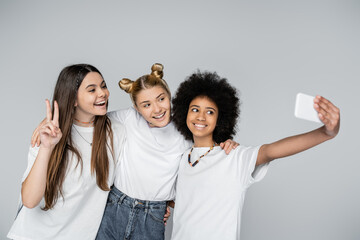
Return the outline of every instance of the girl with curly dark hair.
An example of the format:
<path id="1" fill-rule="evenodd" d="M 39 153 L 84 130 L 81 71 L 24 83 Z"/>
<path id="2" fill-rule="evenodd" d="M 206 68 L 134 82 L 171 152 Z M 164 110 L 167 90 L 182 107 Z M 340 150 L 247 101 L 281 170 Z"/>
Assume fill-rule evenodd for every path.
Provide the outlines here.
<path id="1" fill-rule="evenodd" d="M 239 239 L 242 207 L 247 189 L 252 184 L 259 181 L 265 176 L 270 161 L 295 154 L 308 149 L 335 137 L 339 131 L 340 119 L 340 110 L 326 99 L 317 95 L 314 101 L 314 105 L 324 126 L 303 134 L 286 138 L 276 142 L 255 147 L 239 146 L 227 156 L 220 150 L 218 143 L 224 139 L 231 138 L 235 133 L 236 120 L 239 114 L 239 100 L 235 90 L 224 78 L 220 78 L 216 73 L 202 72 L 196 72 L 186 79 L 180 86 L 173 101 L 173 121 L 180 132 L 188 139 L 193 141 L 193 147 L 185 152 L 180 163 L 176 188 L 177 192 L 172 235 L 172 240 L 193 239 Z"/>

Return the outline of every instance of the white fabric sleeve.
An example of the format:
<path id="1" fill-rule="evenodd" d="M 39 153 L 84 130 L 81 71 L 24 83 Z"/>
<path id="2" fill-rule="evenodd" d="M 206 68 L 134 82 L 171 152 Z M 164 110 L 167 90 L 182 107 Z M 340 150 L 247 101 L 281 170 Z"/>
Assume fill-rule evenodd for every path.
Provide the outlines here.
<path id="1" fill-rule="evenodd" d="M 244 188 L 247 188 L 253 184 L 253 183 L 258 182 L 262 180 L 266 174 L 269 166 L 269 163 L 264 164 L 257 166 L 256 165 L 257 158 L 259 150 L 261 146 L 256 146 L 258 147 L 247 147 L 243 150 L 241 154 L 242 168 L 242 176 L 244 176 L 242 179 Z"/>
<path id="2" fill-rule="evenodd" d="M 30 172 L 33 165 L 37 156 L 39 149 L 39 147 L 34 147 L 34 148 L 30 146 L 29 148 L 28 157 L 28 162 L 27 167 L 24 174 L 23 173 L 22 181 L 20 182 L 24 182 L 24 181 L 27 177 L 29 173 Z"/>
<path id="3" fill-rule="evenodd" d="M 129 116 L 129 112 L 131 111 L 131 106 L 130 108 L 122 109 L 114 111 L 108 112 L 107 114 L 110 119 L 113 120 L 117 121 L 123 124 L 125 124 L 125 122 L 128 116 Z"/>
<path id="4" fill-rule="evenodd" d="M 114 148 L 114 160 L 116 165 L 120 160 L 120 157 L 123 151 L 124 146 L 126 139 L 126 132 L 124 127 L 121 123 L 116 121 L 112 121 L 113 138 Z"/>

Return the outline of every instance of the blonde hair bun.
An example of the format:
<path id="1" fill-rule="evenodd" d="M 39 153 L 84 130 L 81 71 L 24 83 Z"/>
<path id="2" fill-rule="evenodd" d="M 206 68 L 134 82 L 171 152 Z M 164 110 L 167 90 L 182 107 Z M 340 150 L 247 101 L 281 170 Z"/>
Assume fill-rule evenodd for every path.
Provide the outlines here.
<path id="1" fill-rule="evenodd" d="M 123 78 L 123 79 L 118 82 L 120 83 L 118 83 L 120 88 L 126 92 L 129 93 L 131 93 L 133 89 L 133 85 L 134 81 L 131 80 L 126 78 Z"/>
<path id="2" fill-rule="evenodd" d="M 151 74 L 152 75 L 158 78 L 162 79 L 163 75 L 163 68 L 164 68 L 162 64 L 158 63 L 156 63 L 152 65 L 151 70 L 152 71 Z"/>

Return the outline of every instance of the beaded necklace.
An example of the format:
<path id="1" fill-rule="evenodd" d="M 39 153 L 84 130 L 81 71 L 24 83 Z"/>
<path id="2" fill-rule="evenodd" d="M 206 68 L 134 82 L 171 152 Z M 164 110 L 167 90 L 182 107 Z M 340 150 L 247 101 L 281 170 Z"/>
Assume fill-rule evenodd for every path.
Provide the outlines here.
<path id="1" fill-rule="evenodd" d="M 188 162 L 191 167 L 195 167 L 201 158 L 205 157 L 215 146 L 215 142 L 206 153 L 202 155 L 193 163 L 191 163 L 191 154 L 194 148 L 194 145 L 191 149 L 188 155 Z"/>

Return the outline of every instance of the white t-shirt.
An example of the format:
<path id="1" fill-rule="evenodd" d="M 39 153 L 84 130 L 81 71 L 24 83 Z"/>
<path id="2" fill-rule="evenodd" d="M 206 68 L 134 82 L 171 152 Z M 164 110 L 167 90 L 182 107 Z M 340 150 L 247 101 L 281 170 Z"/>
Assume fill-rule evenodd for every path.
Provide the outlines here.
<path id="1" fill-rule="evenodd" d="M 239 146 L 228 155 L 219 147 L 216 147 L 204 157 L 200 159 L 198 164 L 194 167 L 191 167 L 188 162 L 188 150 L 183 156 L 181 160 L 176 187 L 177 191 L 173 223 L 172 240 L 188 240 L 197 239 L 215 240 L 224 239 L 229 240 L 236 239 L 240 239 L 240 235 L 241 213 L 245 195 L 248 188 L 252 183 L 259 181 L 265 176 L 268 168 L 268 164 L 262 165 L 255 168 L 259 147 L 249 147 Z M 191 163 L 195 162 L 200 156 L 206 152 L 210 148 L 194 148 L 191 157 Z"/>
<path id="2" fill-rule="evenodd" d="M 86 128 L 73 125 L 79 132 L 72 128 L 72 134 L 73 142 L 82 156 L 83 166 L 82 173 L 80 163 L 76 168 L 77 160 L 75 155 L 69 152 L 69 156 L 73 156 L 70 160 L 63 186 L 64 200 L 60 195 L 53 209 L 45 211 L 41 210 L 44 205 L 44 197 L 36 208 L 30 209 L 23 206 L 16 218 L 7 236 L 9 239 L 30 240 L 68 240 L 70 239 L 83 240 L 95 239 L 102 218 L 108 195 L 108 191 L 104 191 L 99 188 L 96 183 L 96 176 L 91 174 L 91 146 L 78 134 L 80 133 L 88 142 L 92 143 L 93 132 L 94 128 Z M 113 183 L 115 166 L 120 158 L 125 137 L 125 131 L 121 124 L 112 122 L 115 160 L 113 158 L 110 150 L 108 151 L 109 161 L 109 171 L 108 186 L 110 187 Z M 28 165 L 23 177 L 22 182 L 26 179 L 35 161 L 39 147 L 33 148 L 30 147 L 28 158 Z"/>
<path id="3" fill-rule="evenodd" d="M 113 120 L 119 121 L 125 126 L 127 139 L 125 144 L 124 153 L 120 162 L 120 166 L 117 170 L 114 184 L 116 188 L 133 198 L 151 201 L 162 201 L 175 199 L 175 184 L 179 163 L 182 155 L 185 150 L 191 147 L 191 142 L 184 140 L 184 138 L 176 129 L 172 122 L 163 128 L 150 127 L 144 118 L 132 107 L 130 108 L 108 113 L 109 117 Z"/>

